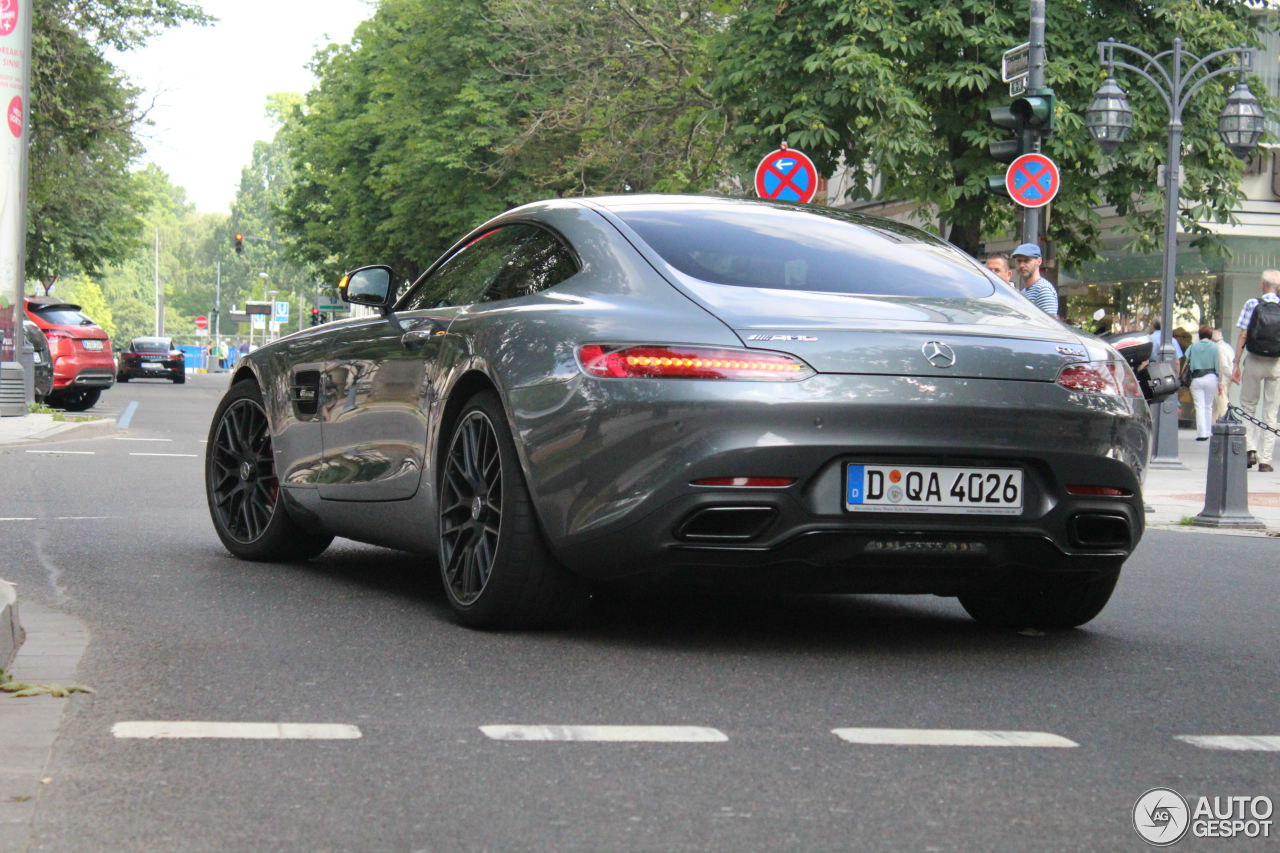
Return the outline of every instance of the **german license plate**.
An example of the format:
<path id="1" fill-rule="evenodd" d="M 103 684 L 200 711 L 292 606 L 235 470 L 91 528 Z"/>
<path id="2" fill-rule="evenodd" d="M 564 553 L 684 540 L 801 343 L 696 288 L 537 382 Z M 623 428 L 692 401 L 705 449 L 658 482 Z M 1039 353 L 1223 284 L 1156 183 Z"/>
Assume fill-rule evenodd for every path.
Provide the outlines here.
<path id="1" fill-rule="evenodd" d="M 86 339 L 82 341 L 84 349 L 88 351 L 99 351 L 103 350 L 103 342 L 98 339 Z"/>
<path id="2" fill-rule="evenodd" d="M 149 370 L 160 370 L 165 368 L 165 364 L 163 362 L 151 361 L 143 362 L 142 367 Z"/>
<path id="3" fill-rule="evenodd" d="M 845 483 L 845 510 L 852 511 L 1014 515 L 1021 512 L 1023 504 L 1023 473 L 1020 469 L 961 467 L 931 467 L 906 465 L 847 463 Z"/>

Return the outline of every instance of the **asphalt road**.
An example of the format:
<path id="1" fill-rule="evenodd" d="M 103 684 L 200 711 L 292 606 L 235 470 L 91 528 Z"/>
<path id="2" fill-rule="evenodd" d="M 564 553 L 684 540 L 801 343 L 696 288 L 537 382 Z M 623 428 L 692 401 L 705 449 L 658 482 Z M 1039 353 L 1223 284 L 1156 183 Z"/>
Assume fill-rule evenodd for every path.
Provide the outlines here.
<path id="1" fill-rule="evenodd" d="M 77 616 L 92 633 L 77 679 L 97 691 L 68 701 L 31 828 L 29 849 L 42 851 L 865 850 L 1143 850 L 1131 821 L 1135 800 L 1151 787 L 1169 786 L 1187 797 L 1280 796 L 1280 752 L 1204 749 L 1178 736 L 1280 734 L 1280 543 L 1273 539 L 1188 532 L 1152 531 L 1129 563 L 1109 608 L 1085 629 L 1049 635 L 981 630 L 954 601 L 924 597 L 751 598 L 674 593 L 609 596 L 576 628 L 546 633 L 479 633 L 453 625 L 429 560 L 339 540 L 321 558 L 302 566 L 241 564 L 221 549 L 208 520 L 201 482 L 205 434 L 225 378 L 195 375 L 183 386 L 135 381 L 108 391 L 94 413 L 130 414 L 129 428 L 114 437 L 0 449 L 0 517 L 36 517 L 36 522 L 0 522 L 6 576 L 26 600 Z M 343 739 L 131 739 L 112 734 L 119 722 L 326 723 L 360 735 Z M 1041 732 L 1076 745 L 984 746 L 853 743 L 834 732 L 845 728 Z M 684 742 L 584 742 L 594 731 L 556 726 L 700 726 L 699 730 L 645 729 L 644 737 L 693 736 Z M 1186 839 L 1178 850 L 1257 849 L 1277 844 L 1274 824 L 1270 840 Z M 523 740 L 494 739 L 481 726 L 553 726 L 518 731 Z M 873 741 L 888 735 L 864 731 L 844 736 Z M 540 731 L 572 740 L 529 740 Z"/>

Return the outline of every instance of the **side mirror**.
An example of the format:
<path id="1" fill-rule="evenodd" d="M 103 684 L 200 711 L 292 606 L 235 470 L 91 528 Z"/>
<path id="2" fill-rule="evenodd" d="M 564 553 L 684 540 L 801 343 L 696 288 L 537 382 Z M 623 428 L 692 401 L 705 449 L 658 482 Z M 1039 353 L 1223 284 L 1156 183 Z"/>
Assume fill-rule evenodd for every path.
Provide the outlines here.
<path id="1" fill-rule="evenodd" d="M 388 308 L 395 295 L 392 290 L 393 272 L 390 267 L 379 265 L 359 268 L 345 275 L 340 282 L 338 287 L 340 298 L 347 303 L 368 305 L 381 308 Z"/>

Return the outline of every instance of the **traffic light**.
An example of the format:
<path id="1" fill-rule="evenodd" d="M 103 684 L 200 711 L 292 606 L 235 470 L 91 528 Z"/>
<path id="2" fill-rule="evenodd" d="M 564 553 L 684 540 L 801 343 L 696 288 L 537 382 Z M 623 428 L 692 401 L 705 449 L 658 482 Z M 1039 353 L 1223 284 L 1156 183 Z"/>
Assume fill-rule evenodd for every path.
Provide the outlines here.
<path id="1" fill-rule="evenodd" d="M 1032 130 L 1042 137 L 1051 134 L 1055 127 L 1054 115 L 1055 107 L 1055 96 L 1052 90 L 1038 90 L 1037 94 L 1028 95 L 1017 99 L 1012 103 L 1009 109 L 1022 127 Z"/>
<path id="2" fill-rule="evenodd" d="M 311 310 L 311 316 L 310 325 L 314 327 L 321 324 L 321 313 L 317 307 L 313 307 Z"/>
<path id="3" fill-rule="evenodd" d="M 1021 150 L 1022 146 L 1023 128 L 1018 117 L 1010 107 L 994 107 L 989 109 L 990 120 L 998 127 L 1014 131 L 1014 139 L 993 140 L 987 145 L 992 158 L 999 162 L 1010 163 L 1025 151 Z"/>
<path id="4" fill-rule="evenodd" d="M 236 254 L 243 254 L 244 244 L 244 236 L 241 232 L 234 235 L 234 247 Z"/>

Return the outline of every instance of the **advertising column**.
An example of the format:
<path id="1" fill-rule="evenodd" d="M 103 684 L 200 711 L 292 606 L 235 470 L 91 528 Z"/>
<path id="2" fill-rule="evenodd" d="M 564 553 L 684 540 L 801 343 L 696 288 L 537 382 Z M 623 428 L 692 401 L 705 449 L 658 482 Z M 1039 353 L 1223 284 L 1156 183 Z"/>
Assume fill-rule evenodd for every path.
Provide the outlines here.
<path id="1" fill-rule="evenodd" d="M 26 197 L 27 149 L 29 122 L 29 97 L 32 0 L 0 0 L 0 104 L 5 116 L 0 122 L 0 329 L 4 340 L 0 355 L 0 362 L 17 362 L 23 351 L 22 332 L 26 222 Z M 28 372 L 32 367 L 23 365 Z"/>

